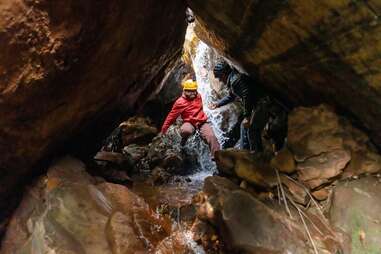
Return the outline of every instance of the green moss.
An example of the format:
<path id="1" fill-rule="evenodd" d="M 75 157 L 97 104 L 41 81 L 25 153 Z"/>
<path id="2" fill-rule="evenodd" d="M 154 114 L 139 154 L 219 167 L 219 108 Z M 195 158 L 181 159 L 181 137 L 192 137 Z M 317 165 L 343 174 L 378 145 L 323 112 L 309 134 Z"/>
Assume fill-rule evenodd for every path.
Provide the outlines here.
<path id="1" fill-rule="evenodd" d="M 381 254 L 381 247 L 376 244 L 377 243 L 367 241 L 368 236 L 380 235 L 381 233 L 380 229 L 378 229 L 369 225 L 368 220 L 362 215 L 362 211 L 353 208 L 351 215 L 351 227 L 352 232 L 351 236 L 352 242 L 352 254 Z M 360 240 L 360 234 L 361 230 L 365 232 L 365 238 L 364 245 Z"/>

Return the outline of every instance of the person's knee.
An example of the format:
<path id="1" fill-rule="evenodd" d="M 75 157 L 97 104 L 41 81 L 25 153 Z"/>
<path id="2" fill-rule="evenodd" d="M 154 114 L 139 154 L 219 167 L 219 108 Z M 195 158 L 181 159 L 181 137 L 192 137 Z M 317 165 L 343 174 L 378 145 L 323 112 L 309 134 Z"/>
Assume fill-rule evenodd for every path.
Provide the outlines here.
<path id="1" fill-rule="evenodd" d="M 190 124 L 186 123 L 182 125 L 180 129 L 180 135 L 184 138 L 188 137 L 194 133 L 194 127 Z"/>

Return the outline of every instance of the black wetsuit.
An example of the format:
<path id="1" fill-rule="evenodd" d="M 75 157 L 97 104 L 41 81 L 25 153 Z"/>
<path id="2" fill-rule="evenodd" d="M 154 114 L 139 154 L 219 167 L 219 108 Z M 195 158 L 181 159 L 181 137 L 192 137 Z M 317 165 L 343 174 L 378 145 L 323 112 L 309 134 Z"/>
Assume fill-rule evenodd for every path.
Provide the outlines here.
<path id="1" fill-rule="evenodd" d="M 227 85 L 229 89 L 229 95 L 228 95 L 217 102 L 217 107 L 225 105 L 233 101 L 237 98 L 239 98 L 243 105 L 243 116 L 249 118 L 250 118 L 250 128 L 246 129 L 241 123 L 241 148 L 248 149 L 260 152 L 263 151 L 262 141 L 261 136 L 266 124 L 270 122 L 277 123 L 277 126 L 272 126 L 276 128 L 269 128 L 271 134 L 269 133 L 275 144 L 277 151 L 283 146 L 285 136 L 287 135 L 287 124 L 283 123 L 285 118 L 287 122 L 287 114 L 282 114 L 283 126 L 279 126 L 280 118 L 274 112 L 278 113 L 282 111 L 266 94 L 262 87 L 254 82 L 250 77 L 233 70 L 229 75 L 227 81 Z"/>

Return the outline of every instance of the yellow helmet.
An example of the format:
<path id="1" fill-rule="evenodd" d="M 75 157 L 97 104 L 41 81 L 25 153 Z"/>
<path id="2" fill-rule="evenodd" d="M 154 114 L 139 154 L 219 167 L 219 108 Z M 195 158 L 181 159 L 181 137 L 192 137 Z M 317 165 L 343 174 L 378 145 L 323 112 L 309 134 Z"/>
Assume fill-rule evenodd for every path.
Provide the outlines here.
<path id="1" fill-rule="evenodd" d="M 185 81 L 182 84 L 184 90 L 197 90 L 198 87 L 197 82 L 192 80 L 193 79 L 189 79 Z"/>

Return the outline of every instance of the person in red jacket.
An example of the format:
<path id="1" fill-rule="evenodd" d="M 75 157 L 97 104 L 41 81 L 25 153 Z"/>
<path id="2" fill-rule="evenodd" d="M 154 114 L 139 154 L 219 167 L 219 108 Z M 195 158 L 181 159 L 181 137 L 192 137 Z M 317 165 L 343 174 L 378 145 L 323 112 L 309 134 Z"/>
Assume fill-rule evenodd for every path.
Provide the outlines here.
<path id="1" fill-rule="evenodd" d="M 165 134 L 170 126 L 171 126 L 180 115 L 183 120 L 183 123 L 180 129 L 180 134 L 182 137 L 182 144 L 185 144 L 186 140 L 190 136 L 194 133 L 196 129 L 199 129 L 202 137 L 205 139 L 208 144 L 212 154 L 212 158 L 214 158 L 214 155 L 217 150 L 220 150 L 220 145 L 215 135 L 211 125 L 207 121 L 209 120 L 203 110 L 202 99 L 200 95 L 197 91 L 197 83 L 192 80 L 187 80 L 182 84 L 183 88 L 183 92 L 182 96 L 177 99 L 168 115 L 165 120 L 163 125 L 161 129 L 161 133 Z"/>

